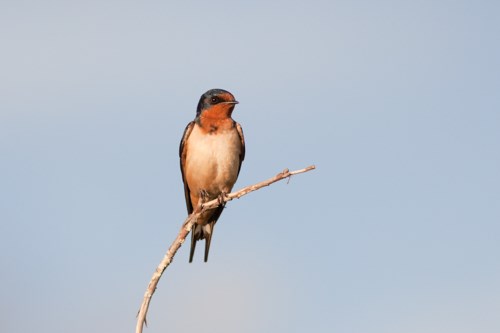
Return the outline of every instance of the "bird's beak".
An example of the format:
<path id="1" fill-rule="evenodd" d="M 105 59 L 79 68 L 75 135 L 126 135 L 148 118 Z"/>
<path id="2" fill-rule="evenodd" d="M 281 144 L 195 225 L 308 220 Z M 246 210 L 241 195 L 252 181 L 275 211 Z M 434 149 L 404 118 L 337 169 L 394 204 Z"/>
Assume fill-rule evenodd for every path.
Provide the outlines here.
<path id="1" fill-rule="evenodd" d="M 235 100 L 236 101 L 229 101 L 223 103 L 227 104 L 239 104 L 239 102 Z"/>

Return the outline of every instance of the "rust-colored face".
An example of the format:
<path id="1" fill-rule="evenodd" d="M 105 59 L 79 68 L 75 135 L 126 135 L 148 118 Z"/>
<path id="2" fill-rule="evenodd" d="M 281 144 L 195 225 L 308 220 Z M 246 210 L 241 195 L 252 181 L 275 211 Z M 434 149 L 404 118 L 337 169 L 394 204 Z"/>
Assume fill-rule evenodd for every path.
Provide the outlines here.
<path id="1" fill-rule="evenodd" d="M 209 118 L 224 119 L 230 117 L 234 108 L 234 104 L 226 104 L 223 102 L 218 104 L 211 106 L 203 111 L 201 116 L 204 117 Z"/>
<path id="2" fill-rule="evenodd" d="M 202 96 L 198 105 L 197 116 L 206 117 L 204 118 L 224 119 L 230 117 L 236 103 L 238 103 L 230 92 L 220 89 L 214 89 L 208 91 Z"/>
<path id="3" fill-rule="evenodd" d="M 231 117 L 232 112 L 236 104 L 238 103 L 230 92 L 219 89 L 211 89 L 201 96 L 198 106 L 197 113 L 196 122 L 200 125 L 202 130 L 211 134 L 215 134 L 219 131 L 229 129 L 234 126 L 234 122 Z"/>

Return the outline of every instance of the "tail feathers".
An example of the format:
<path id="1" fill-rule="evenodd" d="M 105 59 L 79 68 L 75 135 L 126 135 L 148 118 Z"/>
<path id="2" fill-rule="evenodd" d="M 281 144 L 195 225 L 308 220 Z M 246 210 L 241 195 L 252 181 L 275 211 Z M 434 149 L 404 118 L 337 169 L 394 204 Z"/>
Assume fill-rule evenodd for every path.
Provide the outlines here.
<path id="1" fill-rule="evenodd" d="M 193 226 L 192 233 L 191 247 L 190 256 L 189 262 L 191 263 L 193 258 L 197 241 L 200 240 L 205 239 L 205 250 L 204 261 L 207 262 L 214 227 L 222 212 L 225 206 L 223 205 L 216 208 L 207 223 L 203 225 L 196 224 Z"/>
<path id="2" fill-rule="evenodd" d="M 189 262 L 192 262 L 196 246 L 197 241 L 205 239 L 205 248 L 204 261 L 207 262 L 212 236 L 213 227 L 215 223 L 209 223 L 203 226 L 196 224 L 193 227 L 191 240 L 191 244 Z"/>
<path id="3" fill-rule="evenodd" d="M 189 263 L 191 263 L 192 262 L 196 246 L 196 242 L 201 239 L 200 232 L 197 230 L 201 227 L 196 224 L 195 224 L 192 229 L 191 236 L 191 245 L 190 252 Z"/>
<path id="4" fill-rule="evenodd" d="M 205 238 L 205 247 L 204 262 L 207 262 L 208 258 L 209 251 L 212 237 L 212 233 L 210 230 L 210 233 L 206 233 Z M 212 227 L 209 228 L 212 229 Z"/>

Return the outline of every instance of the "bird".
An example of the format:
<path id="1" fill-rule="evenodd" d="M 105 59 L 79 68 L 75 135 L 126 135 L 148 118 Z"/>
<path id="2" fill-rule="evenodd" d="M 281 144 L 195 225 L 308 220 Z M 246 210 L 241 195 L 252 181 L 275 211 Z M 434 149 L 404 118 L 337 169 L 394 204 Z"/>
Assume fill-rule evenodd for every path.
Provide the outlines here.
<path id="1" fill-rule="evenodd" d="M 186 126 L 179 148 L 180 166 L 184 188 L 185 199 L 188 215 L 198 206 L 200 200 L 204 202 L 218 198 L 221 203 L 218 207 L 208 210 L 201 214 L 193 226 L 189 262 L 192 263 L 197 241 L 205 240 L 204 262 L 207 262 L 211 242 L 215 225 L 224 208 L 223 197 L 230 193 L 238 177 L 245 154 L 245 141 L 241 125 L 231 118 L 235 105 L 239 103 L 231 93 L 222 89 L 210 89 L 201 96 L 197 106 L 195 119 Z"/>

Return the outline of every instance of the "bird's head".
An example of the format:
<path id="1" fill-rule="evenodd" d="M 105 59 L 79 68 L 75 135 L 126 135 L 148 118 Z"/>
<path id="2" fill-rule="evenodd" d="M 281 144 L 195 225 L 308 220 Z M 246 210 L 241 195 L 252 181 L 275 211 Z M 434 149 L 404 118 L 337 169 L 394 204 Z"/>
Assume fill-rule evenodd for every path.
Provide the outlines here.
<path id="1" fill-rule="evenodd" d="M 197 107 L 197 111 L 196 116 L 201 117 L 199 116 L 214 118 L 225 118 L 230 117 L 233 110 L 235 106 L 238 102 L 231 93 L 225 90 L 219 89 L 211 89 L 203 94 L 200 99 Z"/>

